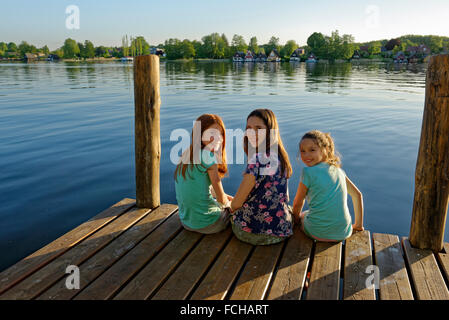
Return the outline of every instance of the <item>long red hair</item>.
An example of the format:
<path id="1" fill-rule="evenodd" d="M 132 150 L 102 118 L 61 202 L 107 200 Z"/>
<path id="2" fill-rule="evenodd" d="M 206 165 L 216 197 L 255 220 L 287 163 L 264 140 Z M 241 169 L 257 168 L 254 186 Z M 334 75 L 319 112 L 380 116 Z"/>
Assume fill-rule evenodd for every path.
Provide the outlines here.
<path id="1" fill-rule="evenodd" d="M 226 146 L 225 126 L 222 120 L 218 115 L 210 114 L 204 114 L 196 119 L 196 123 L 200 124 L 201 128 L 200 139 L 202 138 L 204 132 L 208 129 L 213 125 L 216 124 L 220 127 L 223 140 L 221 147 L 221 159 L 217 159 L 218 161 L 218 171 L 220 178 L 224 177 L 228 171 L 226 157 L 225 145 Z M 180 159 L 179 163 L 176 168 L 174 174 L 174 178 L 176 182 L 178 177 L 180 173 L 185 180 L 186 177 L 186 172 L 188 167 L 193 168 L 194 164 L 194 145 L 193 147 L 194 139 L 194 134 L 195 126 L 192 130 L 191 141 L 190 147 L 183 154 Z M 183 163 L 182 159 L 186 158 L 187 156 L 189 159 L 188 163 Z M 201 151 L 205 146 L 201 143 Z M 204 167 L 200 164 L 198 165 Z"/>

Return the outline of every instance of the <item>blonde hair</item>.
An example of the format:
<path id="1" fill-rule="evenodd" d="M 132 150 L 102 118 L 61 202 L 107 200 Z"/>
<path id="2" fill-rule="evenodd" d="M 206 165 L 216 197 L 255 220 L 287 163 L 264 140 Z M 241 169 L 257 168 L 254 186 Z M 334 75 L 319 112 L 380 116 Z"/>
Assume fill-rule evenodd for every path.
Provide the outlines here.
<path id="1" fill-rule="evenodd" d="M 300 144 L 305 139 L 312 139 L 318 146 L 321 150 L 323 154 L 323 161 L 329 164 L 337 167 L 341 167 L 341 156 L 335 149 L 334 141 L 329 133 L 324 133 L 318 130 L 313 130 L 306 133 L 301 139 Z"/>

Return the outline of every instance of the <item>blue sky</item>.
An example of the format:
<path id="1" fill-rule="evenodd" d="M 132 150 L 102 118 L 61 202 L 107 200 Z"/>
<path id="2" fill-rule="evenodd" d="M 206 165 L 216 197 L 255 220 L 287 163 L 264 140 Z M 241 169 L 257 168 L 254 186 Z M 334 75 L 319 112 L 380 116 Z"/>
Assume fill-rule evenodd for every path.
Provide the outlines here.
<path id="1" fill-rule="evenodd" d="M 183 1 L 126 0 L 122 1 L 110 0 L 42 0 L 36 1 L 22 0 L 3 2 L 0 7 L 0 41 L 19 43 L 23 40 L 40 47 L 47 44 L 51 50 L 61 46 L 65 39 L 69 37 L 81 42 L 87 39 L 93 41 L 94 45 L 120 46 L 123 35 L 144 36 L 151 45 L 156 45 L 170 38 L 200 40 L 202 36 L 213 32 L 224 33 L 230 41 L 234 34 L 242 34 L 248 43 L 251 36 L 257 36 L 259 44 L 266 43 L 272 35 L 279 37 L 282 44 L 291 39 L 295 40 L 301 45 L 305 45 L 309 35 L 316 31 L 329 35 L 337 28 L 341 34 L 352 34 L 357 42 L 361 42 L 391 38 L 407 34 L 429 34 L 449 36 L 449 0 L 398 0 L 394 1 L 388 0 L 305 1 L 234 0 L 222 1 L 211 0 Z M 66 25 L 67 15 L 65 11 L 68 5 L 77 5 L 80 11 L 80 30 L 67 30 Z"/>

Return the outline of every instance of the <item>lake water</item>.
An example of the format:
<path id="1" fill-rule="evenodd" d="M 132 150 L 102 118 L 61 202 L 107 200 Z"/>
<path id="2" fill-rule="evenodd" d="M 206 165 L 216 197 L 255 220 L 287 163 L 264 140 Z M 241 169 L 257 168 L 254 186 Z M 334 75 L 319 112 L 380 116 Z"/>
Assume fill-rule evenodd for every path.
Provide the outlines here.
<path id="1" fill-rule="evenodd" d="M 421 127 L 425 88 L 426 65 L 400 66 L 377 63 L 365 64 L 307 65 L 300 63 L 235 64 L 226 62 L 161 62 L 161 129 L 162 151 L 161 174 L 161 202 L 176 203 L 173 179 L 174 164 L 170 162 L 170 149 L 179 142 L 170 140 L 170 132 L 181 128 L 190 131 L 194 120 L 202 113 L 214 113 L 223 117 L 227 129 L 244 129 L 247 115 L 255 108 L 271 108 L 279 121 L 281 135 L 293 166 L 293 175 L 289 182 L 291 204 L 299 181 L 302 165 L 297 159 L 299 138 L 308 130 L 317 129 L 332 133 L 338 150 L 343 156 L 343 169 L 363 193 L 365 209 L 365 228 L 371 231 L 408 236 L 410 227 L 414 187 L 414 174 Z M 103 63 L 38 63 L 34 64 L 6 63 L 0 64 L 0 246 L 0 271 L 57 238 L 125 197 L 135 198 L 134 129 L 134 109 L 132 65 L 115 62 Z M 231 164 L 228 177 L 223 180 L 225 191 L 233 195 L 238 187 L 244 165 Z"/>

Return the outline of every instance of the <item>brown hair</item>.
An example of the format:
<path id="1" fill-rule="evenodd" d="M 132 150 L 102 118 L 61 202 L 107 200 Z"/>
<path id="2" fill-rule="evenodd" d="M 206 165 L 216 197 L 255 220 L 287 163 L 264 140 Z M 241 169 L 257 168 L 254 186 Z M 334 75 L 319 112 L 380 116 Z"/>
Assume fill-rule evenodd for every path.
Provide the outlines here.
<path id="1" fill-rule="evenodd" d="M 341 156 L 335 149 L 334 142 L 330 134 L 331 133 L 324 133 L 318 130 L 313 130 L 306 133 L 301 139 L 300 144 L 305 139 L 312 139 L 318 146 L 321 150 L 323 154 L 323 161 L 329 164 L 337 167 L 341 167 Z"/>
<path id="2" fill-rule="evenodd" d="M 288 154 L 285 149 L 282 142 L 279 131 L 277 120 L 273 112 L 269 109 L 257 109 L 248 114 L 247 121 L 251 117 L 255 116 L 261 119 L 267 127 L 265 139 L 266 141 L 266 151 L 270 150 L 271 143 L 271 136 L 270 134 L 272 129 L 276 130 L 276 136 L 274 138 L 278 145 L 279 154 L 278 154 L 281 165 L 281 174 L 287 176 L 285 177 L 290 178 L 292 174 L 292 168 L 289 159 Z M 248 154 L 248 138 L 245 134 L 244 139 L 244 150 L 247 156 Z"/>
<path id="3" fill-rule="evenodd" d="M 210 114 L 203 114 L 195 120 L 200 123 L 201 127 L 201 131 L 200 138 L 202 140 L 203 133 L 213 125 L 217 123 L 220 127 L 222 132 L 223 142 L 221 146 L 221 159 L 218 159 L 218 171 L 220 178 L 223 178 L 226 174 L 228 170 L 226 161 L 226 157 L 225 144 L 226 146 L 225 128 L 224 124 L 222 120 L 218 115 Z M 190 146 L 184 153 L 181 157 L 180 161 L 176 168 L 174 174 L 174 178 L 176 182 L 178 177 L 180 173 L 185 180 L 186 177 L 186 171 L 188 167 L 193 168 L 194 164 L 194 152 L 193 147 L 194 139 L 193 135 L 194 133 L 194 129 L 192 129 L 192 138 Z M 188 155 L 189 159 L 188 163 L 183 163 L 182 159 Z M 201 150 L 205 147 L 201 142 Z M 200 166 L 204 167 L 203 165 Z"/>

